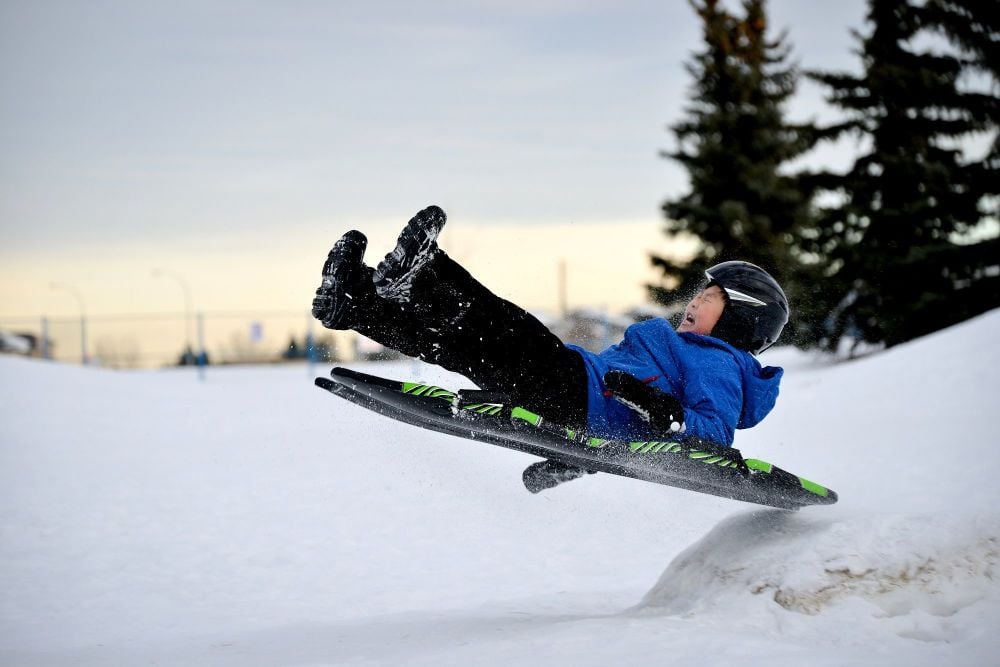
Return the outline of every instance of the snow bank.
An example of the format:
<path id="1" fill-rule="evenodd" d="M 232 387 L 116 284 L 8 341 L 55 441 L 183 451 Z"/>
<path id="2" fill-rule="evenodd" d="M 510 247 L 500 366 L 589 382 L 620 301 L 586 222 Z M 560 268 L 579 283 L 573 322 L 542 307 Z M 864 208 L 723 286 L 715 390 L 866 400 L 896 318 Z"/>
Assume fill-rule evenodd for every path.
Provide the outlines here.
<path id="1" fill-rule="evenodd" d="M 338 664 L 488 665 L 731 664 L 737 660 L 773 664 L 991 664 L 1000 653 L 998 573 L 1000 452 L 995 419 L 1000 374 L 1000 311 L 870 358 L 837 365 L 786 348 L 767 352 L 762 361 L 787 368 L 776 412 L 761 425 L 737 436 L 738 448 L 837 490 L 840 504 L 787 513 L 607 475 L 594 475 L 534 497 L 520 487 L 520 472 L 531 456 L 395 424 L 315 389 L 304 367 L 211 368 L 204 383 L 188 370 L 116 372 L 0 357 L 0 665 L 146 664 L 223 665 Z M 359 367 L 380 374 L 460 386 L 454 375 L 406 362 Z"/>
<path id="2" fill-rule="evenodd" d="M 871 358 L 829 367 L 811 366 L 796 352 L 783 350 L 789 371 L 775 418 L 736 444 L 757 456 L 770 450 L 778 463 L 821 480 L 842 494 L 840 506 L 808 509 L 796 514 L 769 511 L 735 514 L 675 558 L 635 610 L 640 613 L 716 618 L 759 612 L 762 604 L 809 616 L 864 618 L 900 637 L 932 642 L 978 641 L 997 646 L 989 628 L 1000 627 L 1000 486 L 1000 454 L 995 415 L 1000 383 L 1000 311 Z"/>
<path id="3" fill-rule="evenodd" d="M 691 616 L 698 614 L 731 614 L 752 596 L 763 596 L 788 611 L 811 615 L 821 614 L 851 598 L 864 601 L 875 618 L 893 618 L 896 634 L 926 641 L 954 641 L 971 627 L 955 623 L 953 617 L 966 611 L 968 619 L 991 617 L 1000 628 L 997 579 L 1000 574 L 1000 514 L 965 517 L 880 515 L 837 520 L 776 511 L 741 514 L 721 522 L 704 538 L 676 558 L 637 609 L 658 609 L 664 613 Z"/>

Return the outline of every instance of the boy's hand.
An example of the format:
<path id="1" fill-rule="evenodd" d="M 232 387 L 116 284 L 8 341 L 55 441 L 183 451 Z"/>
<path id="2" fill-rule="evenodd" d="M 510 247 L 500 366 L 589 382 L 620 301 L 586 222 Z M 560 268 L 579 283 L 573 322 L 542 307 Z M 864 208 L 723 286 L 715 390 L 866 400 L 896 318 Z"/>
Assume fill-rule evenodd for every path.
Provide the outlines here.
<path id="1" fill-rule="evenodd" d="M 634 411 L 645 421 L 658 431 L 669 433 L 683 432 L 685 428 L 683 407 L 676 398 L 649 385 L 622 371 L 614 370 L 605 374 L 603 382 L 614 398 Z"/>

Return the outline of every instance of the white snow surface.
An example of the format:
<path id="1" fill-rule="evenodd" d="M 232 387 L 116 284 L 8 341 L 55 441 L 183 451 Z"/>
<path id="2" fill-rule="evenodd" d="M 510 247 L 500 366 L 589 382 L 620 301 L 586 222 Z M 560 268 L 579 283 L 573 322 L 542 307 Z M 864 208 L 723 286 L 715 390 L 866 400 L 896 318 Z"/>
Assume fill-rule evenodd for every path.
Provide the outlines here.
<path id="1" fill-rule="evenodd" d="M 838 505 L 785 512 L 608 475 L 593 475 L 533 497 L 521 487 L 520 473 L 533 457 L 392 422 L 315 389 L 303 366 L 211 368 L 202 383 L 191 370 L 116 372 L 0 357 L 0 665 L 691 665 L 770 664 L 1000 665 L 1000 438 L 997 434 L 1000 375 L 1000 311 L 859 361 L 835 364 L 791 349 L 770 350 L 761 361 L 787 368 L 777 409 L 761 426 L 737 435 L 739 449 L 837 490 Z M 379 374 L 463 387 L 469 383 L 432 367 L 404 362 L 355 366 Z"/>

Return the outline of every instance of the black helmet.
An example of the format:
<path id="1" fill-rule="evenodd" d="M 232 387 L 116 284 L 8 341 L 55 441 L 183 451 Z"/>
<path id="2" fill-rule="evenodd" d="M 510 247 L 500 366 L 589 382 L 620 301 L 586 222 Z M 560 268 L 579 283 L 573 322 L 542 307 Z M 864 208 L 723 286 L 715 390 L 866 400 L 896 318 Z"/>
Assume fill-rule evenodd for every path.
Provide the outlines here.
<path id="1" fill-rule="evenodd" d="M 773 277 L 756 265 L 743 261 L 728 261 L 715 265 L 706 271 L 710 286 L 717 285 L 726 293 L 726 306 L 710 335 L 755 355 L 765 350 L 776 342 L 789 316 L 789 305 L 783 290 Z"/>

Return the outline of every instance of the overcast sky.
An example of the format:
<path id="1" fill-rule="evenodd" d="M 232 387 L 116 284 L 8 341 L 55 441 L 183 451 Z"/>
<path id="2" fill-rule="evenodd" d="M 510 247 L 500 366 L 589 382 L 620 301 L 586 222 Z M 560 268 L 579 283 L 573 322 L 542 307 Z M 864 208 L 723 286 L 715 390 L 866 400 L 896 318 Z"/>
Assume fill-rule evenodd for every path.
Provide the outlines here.
<path id="1" fill-rule="evenodd" d="M 631 242 L 638 264 L 656 241 L 662 200 L 685 190 L 685 174 L 657 153 L 672 146 L 666 126 L 679 119 L 690 81 L 682 65 L 699 45 L 699 25 L 687 2 L 626 0 L 330 1 L 103 1 L 3 0 L 0 7 L 0 277 L 0 315 L 74 310 L 48 291 L 48 280 L 74 281 L 95 310 L 142 307 L 150 311 L 171 297 L 164 286 L 144 286 L 150 267 L 168 265 L 199 285 L 200 302 L 215 307 L 230 303 L 249 262 L 280 285 L 273 293 L 249 276 L 240 303 L 305 304 L 327 247 L 340 233 L 355 225 L 386 241 L 415 210 L 434 202 L 449 211 L 456 246 L 472 246 L 476 229 L 512 229 L 510 248 L 475 248 L 474 255 L 511 265 L 510 249 L 530 241 L 531 226 L 565 226 L 566 254 L 599 264 L 604 250 L 591 234 L 586 248 L 573 245 L 573 224 L 650 230 Z M 819 2 L 771 0 L 771 28 L 788 30 L 795 60 L 807 68 L 857 69 L 849 28 L 862 28 L 864 1 Z M 806 86 L 790 108 L 793 118 L 828 116 L 816 89 Z M 811 159 L 832 163 L 847 158 L 830 149 Z M 513 283 L 498 289 L 528 295 Z"/>

